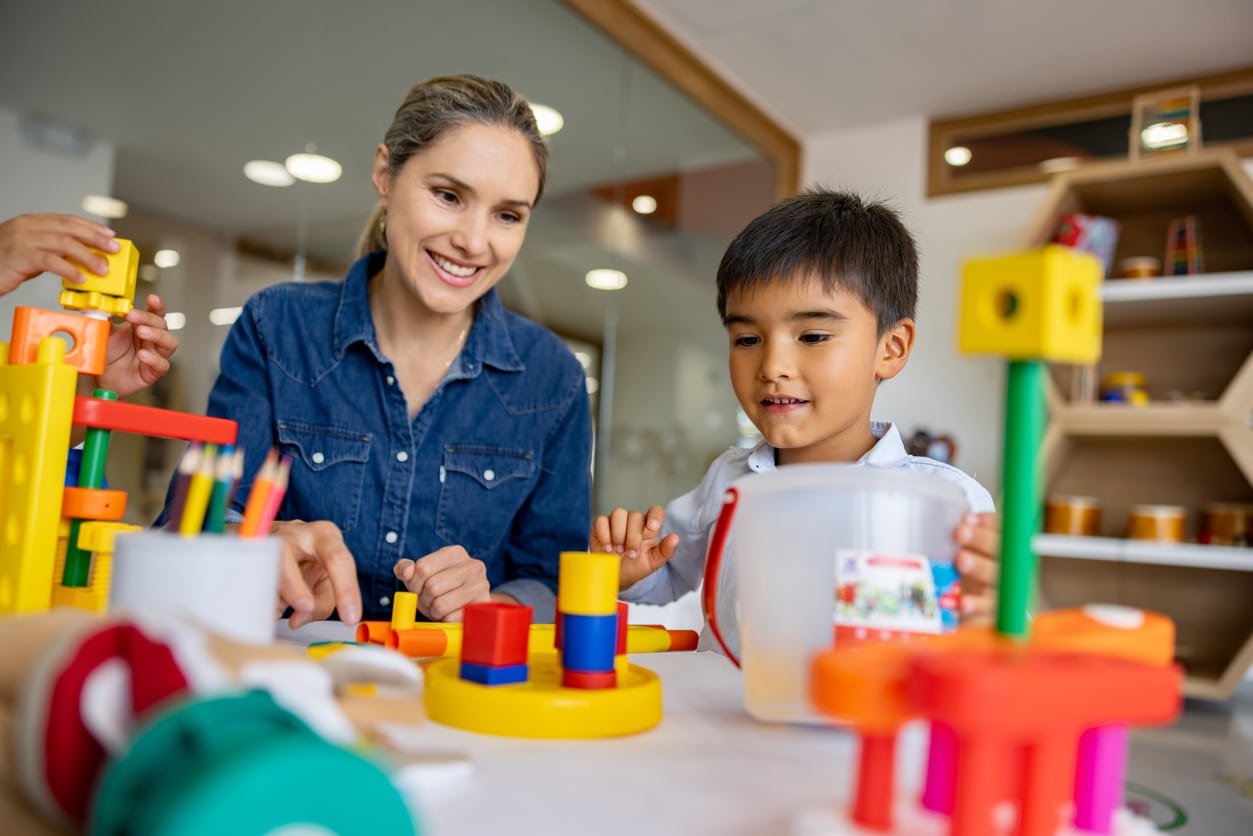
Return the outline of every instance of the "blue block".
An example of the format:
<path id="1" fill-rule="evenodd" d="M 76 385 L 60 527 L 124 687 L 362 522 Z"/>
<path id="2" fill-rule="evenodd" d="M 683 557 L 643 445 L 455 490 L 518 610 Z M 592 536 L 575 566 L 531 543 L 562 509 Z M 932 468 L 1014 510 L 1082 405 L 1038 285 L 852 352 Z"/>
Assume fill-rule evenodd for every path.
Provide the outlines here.
<path id="1" fill-rule="evenodd" d="M 613 670 L 617 635 L 617 615 L 580 615 L 563 613 L 563 635 L 561 653 L 562 667 L 587 672 L 601 672 Z"/>
<path id="2" fill-rule="evenodd" d="M 460 678 L 485 685 L 492 686 L 519 683 L 523 683 L 527 681 L 529 669 L 527 664 L 504 666 L 492 666 L 461 661 L 460 666 Z"/>

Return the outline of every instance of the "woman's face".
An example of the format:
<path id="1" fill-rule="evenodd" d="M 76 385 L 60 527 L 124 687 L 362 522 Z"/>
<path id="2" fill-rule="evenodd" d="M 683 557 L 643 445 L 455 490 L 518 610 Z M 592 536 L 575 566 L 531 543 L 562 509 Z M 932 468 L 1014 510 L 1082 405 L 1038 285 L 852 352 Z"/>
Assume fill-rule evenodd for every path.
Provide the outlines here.
<path id="1" fill-rule="evenodd" d="M 383 273 L 398 280 L 424 307 L 437 314 L 453 314 L 465 309 L 500 281 L 512 264 L 522 244 L 540 182 L 530 142 L 515 129 L 472 123 L 451 130 L 410 158 L 393 178 L 387 171 L 388 157 L 383 145 L 377 151 L 372 180 L 386 210 L 387 262 Z"/>

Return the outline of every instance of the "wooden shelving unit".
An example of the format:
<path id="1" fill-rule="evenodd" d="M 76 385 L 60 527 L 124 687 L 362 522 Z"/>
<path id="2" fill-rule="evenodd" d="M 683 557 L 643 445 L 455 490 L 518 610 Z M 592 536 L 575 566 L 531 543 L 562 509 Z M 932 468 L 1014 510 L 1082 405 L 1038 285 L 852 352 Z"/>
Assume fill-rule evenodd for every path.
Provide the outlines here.
<path id="1" fill-rule="evenodd" d="M 1116 261 L 1135 255 L 1162 255 L 1170 219 L 1191 214 L 1199 219 L 1206 274 L 1141 280 L 1108 279 L 1103 286 L 1103 355 L 1092 376 L 1097 380 L 1113 370 L 1144 372 L 1151 403 L 1141 407 L 1072 400 L 1078 393 L 1073 366 L 1053 367 L 1049 393 L 1050 419 L 1044 445 L 1046 494 L 1095 495 L 1102 503 L 1101 537 L 1040 536 L 1035 543 L 1041 558 L 1041 595 L 1047 607 L 1106 601 L 1160 611 L 1174 618 L 1177 630 L 1176 654 L 1187 670 L 1187 694 L 1207 698 L 1229 697 L 1253 662 L 1253 549 L 1123 540 L 1128 509 L 1137 504 L 1176 504 L 1188 509 L 1188 538 L 1195 539 L 1202 509 L 1208 502 L 1253 502 L 1253 184 L 1234 154 L 1202 151 L 1168 158 L 1095 165 L 1057 176 L 1025 237 L 1027 247 L 1048 243 L 1065 213 L 1080 212 L 1115 218 L 1121 225 Z"/>

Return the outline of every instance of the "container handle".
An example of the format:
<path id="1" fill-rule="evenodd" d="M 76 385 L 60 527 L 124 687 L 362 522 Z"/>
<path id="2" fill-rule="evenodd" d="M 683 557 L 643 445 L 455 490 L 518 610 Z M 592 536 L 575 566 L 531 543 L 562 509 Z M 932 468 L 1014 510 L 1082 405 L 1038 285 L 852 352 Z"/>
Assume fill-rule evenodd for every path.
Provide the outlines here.
<path id="1" fill-rule="evenodd" d="M 711 536 L 705 563 L 705 569 L 702 587 L 702 605 L 706 619 L 715 638 L 725 654 L 736 666 L 740 666 L 739 660 L 730 650 L 723 638 L 717 616 L 717 589 L 724 549 L 738 501 L 739 494 L 736 488 L 730 487 L 724 495 L 723 504 Z"/>

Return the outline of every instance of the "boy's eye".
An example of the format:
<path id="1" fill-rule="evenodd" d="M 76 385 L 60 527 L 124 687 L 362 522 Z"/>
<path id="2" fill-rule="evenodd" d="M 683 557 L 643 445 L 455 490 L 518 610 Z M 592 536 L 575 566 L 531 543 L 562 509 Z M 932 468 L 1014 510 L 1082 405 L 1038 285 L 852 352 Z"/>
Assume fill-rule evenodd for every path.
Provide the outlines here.
<path id="1" fill-rule="evenodd" d="M 733 345 L 739 347 L 746 347 L 755 345 L 760 342 L 760 338 L 754 335 L 739 335 L 734 337 L 733 338 Z"/>
<path id="2" fill-rule="evenodd" d="M 825 342 L 830 339 L 830 335 L 823 333 L 808 333 L 801 335 L 800 340 L 802 343 L 813 344 L 819 344 Z"/>

